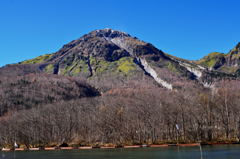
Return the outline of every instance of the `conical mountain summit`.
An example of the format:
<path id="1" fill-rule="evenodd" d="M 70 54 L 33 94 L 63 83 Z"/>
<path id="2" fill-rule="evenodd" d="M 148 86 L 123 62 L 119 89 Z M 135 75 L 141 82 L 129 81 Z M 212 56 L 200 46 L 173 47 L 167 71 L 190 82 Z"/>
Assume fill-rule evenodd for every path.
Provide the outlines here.
<path id="1" fill-rule="evenodd" d="M 237 78 L 239 70 L 239 66 L 240 62 L 238 56 L 240 57 L 239 44 L 227 54 L 217 53 L 212 53 L 200 60 L 195 62 L 182 59 L 169 55 L 158 49 L 151 44 L 143 41 L 126 33 L 110 29 L 102 29 L 93 31 L 65 45 L 58 51 L 52 54 L 43 55 L 33 59 L 20 62 L 19 64 L 9 65 L 0 69 L 0 74 L 5 75 L 23 75 L 31 73 L 42 73 L 80 77 L 86 79 L 95 86 L 101 89 L 106 90 L 113 87 L 134 86 L 138 87 L 144 85 L 147 87 L 154 87 L 159 86 L 169 89 L 180 88 L 190 84 L 199 85 L 199 87 L 209 87 L 216 79 L 227 78 Z"/>

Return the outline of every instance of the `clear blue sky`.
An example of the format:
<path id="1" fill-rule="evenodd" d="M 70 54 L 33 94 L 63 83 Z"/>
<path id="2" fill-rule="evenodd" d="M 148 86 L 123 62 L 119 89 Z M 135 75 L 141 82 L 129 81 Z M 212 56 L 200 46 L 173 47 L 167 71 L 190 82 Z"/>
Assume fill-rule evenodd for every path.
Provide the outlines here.
<path id="1" fill-rule="evenodd" d="M 47 53 L 51 53 L 56 51 L 63 45 L 95 29 L 111 28 L 124 31 L 143 40 L 151 43 L 163 51 L 182 58 L 191 59 L 198 59 L 211 52 L 217 51 L 226 53 L 240 41 L 240 13 L 239 8 L 240 4 L 240 0 L 0 0 L 0 66 L 11 63 L 15 63 L 20 61 L 38 56 Z"/>

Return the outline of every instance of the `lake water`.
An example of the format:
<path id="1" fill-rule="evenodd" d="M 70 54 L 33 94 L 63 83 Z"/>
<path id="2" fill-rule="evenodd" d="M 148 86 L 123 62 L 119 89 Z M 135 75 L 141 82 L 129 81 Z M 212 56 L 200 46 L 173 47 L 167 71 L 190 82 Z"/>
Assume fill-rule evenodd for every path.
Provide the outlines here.
<path id="1" fill-rule="evenodd" d="M 200 147 L 167 147 L 165 148 L 147 148 L 125 149 L 104 149 L 82 150 L 66 150 L 46 151 L 42 151 L 28 152 L 30 151 L 22 152 L 0 152 L 0 159 L 201 159 Z M 240 159 L 240 145 L 224 145 L 222 146 L 202 146 L 202 159 Z"/>

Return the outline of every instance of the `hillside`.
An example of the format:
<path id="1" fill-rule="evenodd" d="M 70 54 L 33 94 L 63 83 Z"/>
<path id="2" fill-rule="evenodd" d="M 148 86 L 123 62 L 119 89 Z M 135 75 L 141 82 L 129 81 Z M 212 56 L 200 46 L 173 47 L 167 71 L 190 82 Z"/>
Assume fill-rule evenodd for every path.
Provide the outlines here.
<path id="1" fill-rule="evenodd" d="M 38 106 L 47 104 L 54 103 L 61 101 L 67 101 L 80 98 L 87 97 L 94 97 L 99 95 L 98 91 L 85 82 L 81 80 L 68 77 L 38 74 L 29 74 L 29 75 L 13 77 L 0 77 L 0 116 L 1 116 L 8 112 L 21 110 L 24 109 L 29 109 Z"/>
<path id="2" fill-rule="evenodd" d="M 130 86 L 141 87 L 143 83 L 149 83 L 144 87 L 156 87 L 157 85 L 169 89 L 185 87 L 186 82 L 203 86 L 213 81 L 205 81 L 206 77 L 202 78 L 202 74 L 206 74 L 205 68 L 186 60 L 180 60 L 163 52 L 152 45 L 129 35 L 129 34 L 109 29 L 103 29 L 90 32 L 82 37 L 63 46 L 60 50 L 53 54 L 42 55 L 34 59 L 23 61 L 18 64 L 6 66 L 0 70 L 0 74 L 6 75 L 11 73 L 15 75 L 44 72 L 44 73 L 85 78 L 90 83 L 102 90 L 108 90 L 114 87 Z"/>
<path id="3" fill-rule="evenodd" d="M 240 43 L 238 43 L 235 47 L 226 54 L 222 53 L 215 52 L 211 53 L 198 61 L 196 63 L 201 65 L 209 69 L 209 70 L 213 70 L 226 73 L 229 74 L 234 74 L 239 75 L 240 61 Z"/>
<path id="4" fill-rule="evenodd" d="M 194 142 L 229 141 L 239 141 L 239 126 L 240 120 L 239 116 L 240 110 L 239 105 L 240 93 L 239 68 L 240 43 L 227 54 L 214 52 L 197 61 L 191 61 L 179 58 L 166 53 L 152 45 L 126 33 L 110 29 L 102 29 L 93 31 L 65 45 L 58 51 L 52 54 L 48 54 L 14 64 L 6 65 L 0 69 L 0 146 L 6 146 L 11 147 L 15 140 L 22 145 L 34 147 L 39 146 L 58 146 L 64 143 L 75 145 L 92 145 L 97 146 L 107 144 L 119 145 Z M 180 125 L 180 130 L 176 130 L 176 124 Z"/>

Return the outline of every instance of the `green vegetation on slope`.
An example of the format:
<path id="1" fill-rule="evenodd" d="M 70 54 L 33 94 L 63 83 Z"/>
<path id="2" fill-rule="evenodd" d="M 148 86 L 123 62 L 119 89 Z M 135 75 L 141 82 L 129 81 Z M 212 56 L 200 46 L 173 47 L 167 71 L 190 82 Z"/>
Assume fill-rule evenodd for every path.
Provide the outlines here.
<path id="1" fill-rule="evenodd" d="M 214 53 L 211 53 L 200 60 L 196 63 L 204 66 L 210 68 L 214 67 L 218 62 L 224 58 L 225 54 L 217 52 L 212 52 Z"/>
<path id="2" fill-rule="evenodd" d="M 168 69 L 172 72 L 179 73 L 179 71 L 176 67 L 176 65 L 171 62 L 169 62 L 167 66 Z"/>
<path id="3" fill-rule="evenodd" d="M 122 58 L 117 61 L 110 62 L 100 59 L 96 59 L 98 58 L 91 57 L 90 59 L 90 63 L 94 71 L 97 75 L 102 74 L 107 72 L 120 73 L 129 74 L 135 70 L 136 70 L 137 65 L 133 62 L 133 58 L 129 57 L 124 57 Z"/>
<path id="4" fill-rule="evenodd" d="M 32 64 L 41 63 L 51 58 L 53 54 L 44 54 L 46 55 L 39 56 L 33 59 L 27 60 L 19 63 L 22 64 Z"/>
<path id="5" fill-rule="evenodd" d="M 136 64 L 134 63 L 132 58 L 128 57 L 123 57 L 125 58 L 121 58 L 118 62 L 117 60 L 118 64 L 118 68 L 116 69 L 120 72 L 124 72 L 125 74 L 129 74 L 128 73 L 135 70 Z"/>
<path id="6" fill-rule="evenodd" d="M 65 67 L 65 69 L 63 73 L 63 75 L 69 74 L 73 76 L 78 76 L 81 72 L 84 73 L 88 73 L 89 71 L 89 67 L 87 63 L 87 61 L 80 59 L 82 60 L 76 61 L 75 61 L 69 66 Z"/>
<path id="7" fill-rule="evenodd" d="M 137 69 L 137 65 L 134 62 L 132 57 L 124 57 L 116 61 L 110 62 L 103 59 L 102 58 L 90 57 L 90 63 L 93 74 L 94 75 L 101 75 L 106 73 L 121 74 L 128 75 L 135 71 Z M 60 66 L 60 71 L 61 75 L 64 75 L 77 76 L 85 74 L 89 74 L 90 72 L 88 64 L 87 59 L 79 59 L 73 61 L 69 64 L 64 65 Z M 49 73 L 53 73 L 54 68 L 54 64 L 50 64 L 45 67 L 45 72 Z"/>
<path id="8" fill-rule="evenodd" d="M 50 64 L 45 67 L 45 71 L 48 73 L 53 73 L 54 67 L 54 65 L 52 64 Z"/>

